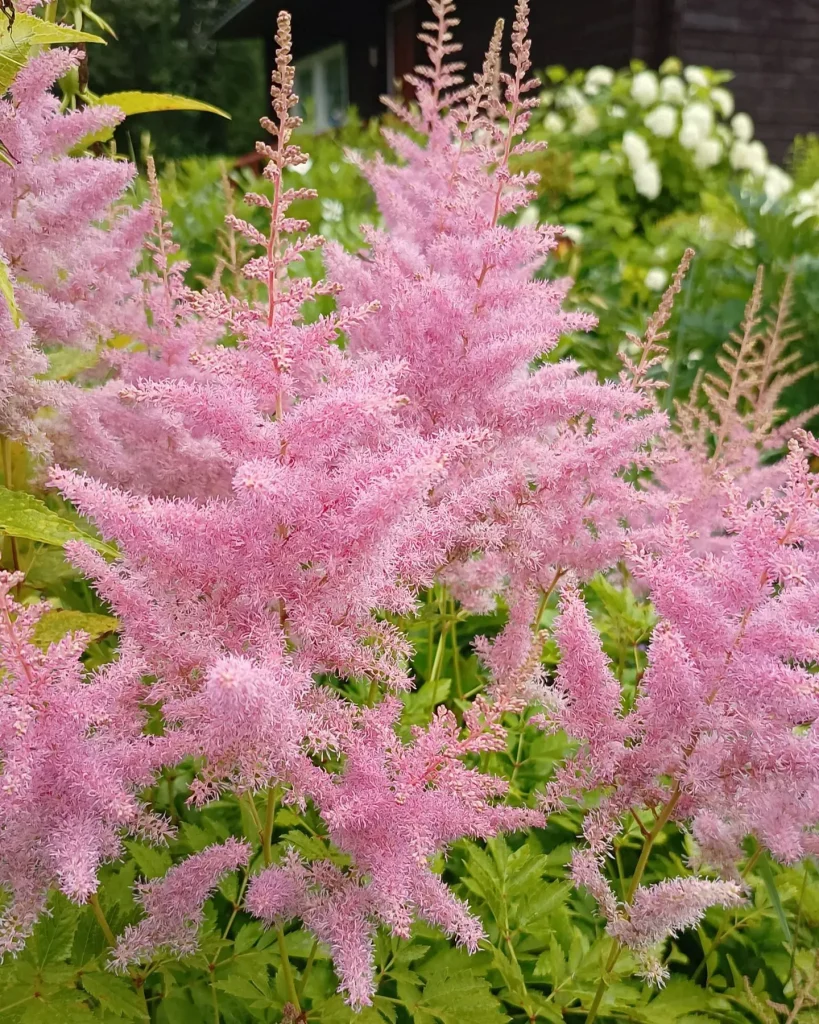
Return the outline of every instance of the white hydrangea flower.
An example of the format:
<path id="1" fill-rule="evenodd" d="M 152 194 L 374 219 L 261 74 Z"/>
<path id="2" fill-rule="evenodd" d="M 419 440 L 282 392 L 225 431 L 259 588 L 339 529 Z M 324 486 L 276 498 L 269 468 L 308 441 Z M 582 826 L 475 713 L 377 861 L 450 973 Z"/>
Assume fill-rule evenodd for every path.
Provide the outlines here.
<path id="1" fill-rule="evenodd" d="M 569 85 L 560 91 L 555 99 L 556 106 L 566 109 L 572 109 L 576 110 L 586 105 L 586 98 L 579 88 L 573 85 Z"/>
<path id="2" fill-rule="evenodd" d="M 688 123 L 697 124 L 700 128 L 703 134 L 710 134 L 714 125 L 714 118 L 713 109 L 706 103 L 697 101 L 691 103 L 684 108 L 682 114 L 683 123 Z"/>
<path id="3" fill-rule="evenodd" d="M 326 221 L 332 223 L 339 222 L 343 219 L 344 209 L 343 203 L 339 200 L 328 198 L 321 198 L 321 208 L 322 218 Z"/>
<path id="4" fill-rule="evenodd" d="M 737 170 L 747 170 L 757 177 L 763 177 L 768 169 L 767 149 L 758 139 L 751 142 L 738 141 L 731 147 L 730 158 L 731 166 Z"/>
<path id="5" fill-rule="evenodd" d="M 754 132 L 754 126 L 751 117 L 745 113 L 741 112 L 734 115 L 730 123 L 735 136 L 739 141 L 748 143 L 752 140 Z"/>
<path id="6" fill-rule="evenodd" d="M 717 87 L 711 91 L 711 99 L 723 118 L 728 119 L 733 114 L 735 106 L 734 97 L 730 91 L 721 87 Z"/>
<path id="7" fill-rule="evenodd" d="M 711 136 L 700 141 L 695 148 L 693 158 L 694 164 L 701 169 L 706 169 L 715 166 L 719 161 L 722 155 L 723 149 L 722 143 L 718 138 Z"/>
<path id="8" fill-rule="evenodd" d="M 654 160 L 649 160 L 633 169 L 633 178 L 636 190 L 640 194 L 650 200 L 655 200 L 661 191 L 662 181 L 659 166 Z"/>
<path id="9" fill-rule="evenodd" d="M 582 227 L 578 225 L 568 224 L 562 226 L 562 234 L 576 244 L 580 244 L 582 242 L 584 234 Z"/>
<path id="10" fill-rule="evenodd" d="M 551 111 L 546 114 L 543 123 L 544 127 L 547 132 L 551 134 L 558 134 L 564 131 L 566 126 L 565 119 L 555 111 Z"/>
<path id="11" fill-rule="evenodd" d="M 684 122 L 679 133 L 679 142 L 685 149 L 694 150 L 703 142 L 706 136 L 699 124 L 692 122 Z"/>
<path id="12" fill-rule="evenodd" d="M 756 239 L 755 233 L 749 227 L 736 232 L 733 238 L 733 246 L 740 248 L 751 248 L 754 246 Z"/>
<path id="13" fill-rule="evenodd" d="M 596 113 L 590 105 L 585 105 L 577 110 L 576 115 L 576 119 L 572 127 L 572 133 L 582 136 L 586 135 L 595 130 L 599 125 L 599 121 Z"/>
<path id="14" fill-rule="evenodd" d="M 589 69 L 586 76 L 583 88 L 587 95 L 597 95 L 601 89 L 609 87 L 613 84 L 615 76 L 613 69 L 605 66 L 598 65 Z"/>
<path id="15" fill-rule="evenodd" d="M 688 83 L 695 87 L 708 87 L 709 83 L 709 79 L 704 69 L 698 66 L 692 65 L 685 68 L 683 72 L 685 78 Z"/>
<path id="16" fill-rule="evenodd" d="M 643 136 L 633 131 L 629 130 L 624 133 L 622 141 L 622 148 L 632 166 L 637 166 L 651 159 L 651 154 L 649 146 Z"/>
<path id="17" fill-rule="evenodd" d="M 715 132 L 717 136 L 728 149 L 733 144 L 734 136 L 729 127 L 725 125 L 720 124 L 715 127 Z"/>
<path id="18" fill-rule="evenodd" d="M 674 134 L 677 124 L 677 112 L 675 108 L 667 104 L 660 104 L 648 113 L 644 119 L 645 126 L 656 136 L 660 138 L 670 138 Z"/>
<path id="19" fill-rule="evenodd" d="M 640 105 L 645 107 L 650 106 L 657 101 L 659 89 L 658 82 L 655 72 L 646 70 L 636 74 L 632 82 L 631 95 Z"/>
<path id="20" fill-rule="evenodd" d="M 793 186 L 793 179 L 786 172 L 776 165 L 770 165 L 765 174 L 763 184 L 763 188 L 767 201 L 765 205 L 768 206 L 772 205 L 789 192 Z"/>
<path id="21" fill-rule="evenodd" d="M 793 222 L 795 226 L 798 226 L 807 220 L 815 217 L 819 219 L 819 180 L 811 188 L 800 190 L 797 194 L 790 210 L 795 214 Z"/>
<path id="22" fill-rule="evenodd" d="M 686 92 L 685 85 L 681 78 L 675 75 L 669 75 L 661 80 L 660 85 L 660 96 L 663 101 L 680 105 L 684 104 L 686 97 Z"/>
<path id="23" fill-rule="evenodd" d="M 613 104 L 609 109 L 609 113 L 611 117 L 615 118 L 620 119 L 626 116 L 626 109 L 622 106 L 618 104 Z"/>
<path id="24" fill-rule="evenodd" d="M 668 275 L 665 269 L 658 267 L 652 267 L 647 272 L 645 276 L 645 284 L 648 289 L 659 292 L 664 289 L 668 280 Z"/>

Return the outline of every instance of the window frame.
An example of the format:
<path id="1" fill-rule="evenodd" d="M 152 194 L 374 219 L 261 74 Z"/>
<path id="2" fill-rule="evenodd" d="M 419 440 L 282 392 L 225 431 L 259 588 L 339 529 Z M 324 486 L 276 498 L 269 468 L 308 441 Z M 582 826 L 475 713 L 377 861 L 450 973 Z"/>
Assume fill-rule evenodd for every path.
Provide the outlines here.
<path id="1" fill-rule="evenodd" d="M 317 133 L 328 130 L 334 126 L 331 120 L 329 106 L 329 92 L 327 88 L 326 68 L 329 61 L 340 56 L 342 85 L 342 107 L 345 111 L 349 105 L 349 88 L 347 54 L 344 42 L 339 42 L 307 55 L 294 63 L 296 74 L 302 73 L 306 70 L 312 71 L 313 85 L 312 95 L 313 105 L 313 120 L 305 123 L 308 130 Z"/>

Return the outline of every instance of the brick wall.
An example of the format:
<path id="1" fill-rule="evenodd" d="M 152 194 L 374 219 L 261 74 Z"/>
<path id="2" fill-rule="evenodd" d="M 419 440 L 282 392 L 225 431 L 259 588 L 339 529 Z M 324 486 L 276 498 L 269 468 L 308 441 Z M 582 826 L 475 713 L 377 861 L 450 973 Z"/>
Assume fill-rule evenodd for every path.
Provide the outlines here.
<path id="1" fill-rule="evenodd" d="M 819 0 L 675 0 L 670 21 L 669 49 L 687 63 L 708 65 L 734 71 L 736 79 L 730 84 L 736 96 L 738 110 L 746 110 L 754 118 L 758 136 L 768 145 L 772 158 L 782 160 L 795 134 L 819 130 Z"/>

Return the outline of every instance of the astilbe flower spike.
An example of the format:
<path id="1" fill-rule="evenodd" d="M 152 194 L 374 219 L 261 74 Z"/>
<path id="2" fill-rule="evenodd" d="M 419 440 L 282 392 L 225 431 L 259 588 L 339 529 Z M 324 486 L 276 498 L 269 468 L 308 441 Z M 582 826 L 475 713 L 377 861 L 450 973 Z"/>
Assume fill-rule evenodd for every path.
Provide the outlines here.
<path id="1" fill-rule="evenodd" d="M 786 484 L 778 494 L 770 490 L 749 505 L 738 488 L 728 489 L 722 526 L 728 542 L 718 553 L 699 553 L 684 522 L 672 510 L 659 551 L 635 550 L 631 557 L 637 579 L 647 587 L 659 615 L 632 711 L 622 714 L 619 688 L 607 665 L 578 590 L 565 588 L 556 633 L 563 657 L 549 720 L 581 743 L 578 753 L 563 765 L 546 789 L 545 804 L 550 807 L 602 787 L 603 801 L 585 816 L 584 834 L 591 848 L 574 859 L 574 879 L 591 890 L 609 921 L 610 932 L 639 950 L 694 921 L 709 902 L 727 904 L 739 898 L 740 890 L 694 877 L 633 890 L 625 919 L 600 870 L 625 815 L 652 810 L 659 825 L 671 820 L 689 828 L 698 848 L 696 863 L 716 869 L 732 883 L 737 880 L 743 839 L 751 834 L 776 858 L 788 864 L 819 850 L 819 741 L 819 693 L 813 668 L 819 659 L 819 484 L 807 461 L 819 448 L 813 436 L 802 432 L 790 444 Z"/>
<path id="2" fill-rule="evenodd" d="M 624 519 L 638 519 L 647 496 L 625 479 L 624 470 L 648 460 L 647 443 L 665 423 L 645 389 L 626 383 L 602 385 L 570 363 L 544 360 L 563 333 L 592 327 L 594 317 L 561 309 L 570 282 L 533 278 L 556 244 L 560 228 L 505 222 L 529 204 L 537 175 L 514 171 L 514 160 L 532 147 L 520 139 L 537 101 L 527 39 L 528 3 L 518 2 L 512 34 L 511 74 L 499 72 L 501 24 L 496 29 L 483 67 L 472 85 L 464 88 L 453 53 L 454 4 L 432 4 L 435 19 L 424 32 L 430 61 L 409 79 L 417 89 L 418 107 L 391 106 L 425 140 L 422 144 L 389 129 L 384 132 L 401 163 L 386 163 L 381 157 L 362 167 L 378 198 L 386 227 L 367 231 L 368 251 L 353 255 L 329 246 L 330 276 L 343 285 L 340 307 L 376 301 L 380 308 L 348 332 L 353 351 L 401 361 L 397 386 L 408 399 L 401 418 L 428 439 L 456 432 L 480 435 L 480 444 L 466 459 L 453 460 L 433 496 L 439 507 L 451 509 L 452 535 L 447 583 L 469 607 L 477 573 L 481 573 L 480 604 L 504 589 L 512 619 L 503 657 L 507 670 L 495 688 L 511 701 L 537 661 L 537 638 L 531 628 L 540 597 L 569 568 L 587 575 L 621 557 Z"/>
<path id="3" fill-rule="evenodd" d="M 122 970 L 129 964 L 147 958 L 159 949 L 166 950 L 177 956 L 189 955 L 196 950 L 198 929 L 203 919 L 203 905 L 224 875 L 248 863 L 251 853 L 249 845 L 231 838 L 221 845 L 213 845 L 175 865 L 161 879 L 144 883 L 138 887 L 137 895 L 146 914 L 140 922 L 125 929 L 113 953 L 112 966 Z"/>
<path id="4" fill-rule="evenodd" d="M 179 379 L 200 380 L 203 376 L 197 365 L 197 357 L 209 351 L 223 333 L 219 325 L 201 318 L 195 312 L 195 295 L 184 283 L 188 263 L 175 257 L 180 248 L 173 241 L 163 206 L 153 159 L 148 159 L 148 180 L 151 198 L 146 208 L 153 222 L 143 244 L 154 269 L 141 275 L 141 316 L 131 325 L 131 338 L 121 338 L 121 344 L 100 350 L 100 367 L 109 379 L 100 384 L 89 374 L 91 386 L 63 388 L 57 400 L 58 414 L 49 431 L 54 443 L 56 457 L 105 481 L 153 495 L 204 498 L 230 492 L 230 467 L 219 443 L 198 428 L 192 417 L 142 400 L 147 381 L 161 384 Z"/>
<path id="5" fill-rule="evenodd" d="M 19 71 L 6 98 L 0 99 L 0 137 L 13 156 L 10 164 L 0 164 L 0 246 L 16 278 L 16 295 L 23 314 L 43 347 L 63 345 L 91 348 L 119 333 L 128 334 L 140 321 L 139 282 L 133 275 L 150 215 L 148 210 L 119 209 L 116 205 L 135 174 L 133 166 L 122 161 L 70 156 L 69 151 L 86 137 L 120 122 L 123 113 L 107 106 L 90 106 L 62 112 L 59 98 L 50 90 L 59 78 L 78 63 L 79 55 L 59 48 L 37 54 Z"/>
<path id="6" fill-rule="evenodd" d="M 814 368 L 810 366 L 794 368 L 799 352 L 789 350 L 799 336 L 791 319 L 792 280 L 787 278 L 772 315 L 761 318 L 763 273 L 760 267 L 739 332 L 733 333 L 718 358 L 719 371 L 698 376 L 686 400 L 675 403 L 675 429 L 662 437 L 663 458 L 655 464 L 655 484 L 680 505 L 680 514 L 692 531 L 697 531 L 700 550 L 715 550 L 727 543 L 723 531 L 722 512 L 727 492 L 724 481 L 729 480 L 750 500 L 758 499 L 767 487 L 780 488 L 786 479 L 784 462 L 772 458 L 795 432 L 815 415 L 815 407 L 783 421 L 780 405 L 783 392 Z M 644 355 L 651 346 L 642 343 Z"/>
<path id="7" fill-rule="evenodd" d="M 82 634 L 70 635 L 42 651 L 31 642 L 35 623 L 48 608 L 47 604 L 20 606 L 10 594 L 23 575 L 2 573 L 0 577 L 0 758 L 0 884 L 13 897 L 0 922 L 0 953 L 20 949 L 43 909 L 51 886 L 81 904 L 96 891 L 98 866 L 121 855 L 123 832 L 161 839 L 169 827 L 142 805 L 137 792 L 152 781 L 152 769 L 158 764 L 151 739 L 142 735 L 145 714 L 140 705 L 142 690 L 114 662 L 86 678 L 80 658 L 85 642 Z"/>
<path id="8" fill-rule="evenodd" d="M 484 433 L 455 426 L 426 435 L 400 414 L 407 400 L 397 387 L 402 365 L 381 357 L 349 354 L 334 343 L 339 331 L 351 332 L 375 310 L 375 302 L 353 304 L 308 324 L 301 318 L 303 302 L 339 288 L 288 273 L 322 239 L 300 235 L 307 225 L 288 216 L 290 204 L 313 193 L 284 187 L 284 171 L 305 158 L 292 140 L 295 118 L 289 16 L 278 21 L 276 66 L 272 90 L 274 118 L 262 121 L 274 142 L 260 145 L 273 198 L 250 193 L 246 201 L 270 211 L 268 234 L 235 217 L 230 223 L 263 252 L 243 266 L 246 277 L 263 285 L 263 301 L 205 291 L 189 305 L 202 321 L 236 337 L 237 347 L 203 346 L 194 352 L 197 374 L 136 379 L 128 388 L 129 400 L 179 416 L 200 444 L 213 443 L 233 481 L 226 495 L 168 498 L 123 490 L 73 471 L 54 469 L 52 482 L 120 546 L 121 558 L 110 564 L 80 544 L 68 550 L 122 621 L 123 647 L 118 669 L 124 678 L 156 677 L 144 695 L 147 702 L 161 702 L 166 732 L 153 740 L 160 759 L 169 766 L 192 754 L 201 767 L 191 787 L 191 801 L 200 804 L 228 790 L 241 794 L 280 786 L 284 802 L 315 805 L 331 842 L 350 860 L 338 878 L 325 875 L 298 909 L 332 945 L 339 974 L 352 1002 L 360 1004 L 372 986 L 365 946 L 380 921 L 404 936 L 415 913 L 433 921 L 473 949 L 480 928 L 432 870 L 431 859 L 462 835 L 486 836 L 542 819 L 536 813 L 499 806 L 504 785 L 462 764 L 463 756 L 504 743 L 499 709 L 478 704 L 462 730 L 448 713 L 403 744 L 397 734 L 399 702 L 390 697 L 363 709 L 314 679 L 330 674 L 396 690 L 409 686 L 410 645 L 381 612 L 408 614 L 448 555 L 456 525 L 453 502 L 429 502 L 449 463 L 472 457 Z M 134 942 L 144 956 L 163 934 L 179 935 L 174 923 L 164 933 L 159 895 Z M 355 935 L 331 926 L 340 891 L 365 914 Z"/>

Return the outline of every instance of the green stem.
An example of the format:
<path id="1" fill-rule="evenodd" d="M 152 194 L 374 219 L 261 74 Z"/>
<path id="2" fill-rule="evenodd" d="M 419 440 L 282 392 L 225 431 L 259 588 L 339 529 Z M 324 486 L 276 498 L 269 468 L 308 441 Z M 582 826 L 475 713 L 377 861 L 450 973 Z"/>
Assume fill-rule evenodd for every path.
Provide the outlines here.
<path id="1" fill-rule="evenodd" d="M 112 947 L 116 946 L 117 940 L 105 916 L 96 893 L 93 893 L 89 898 L 89 903 L 108 944 Z"/>
<path id="2" fill-rule="evenodd" d="M 645 836 L 643 845 L 626 898 L 626 903 L 631 904 L 646 868 L 653 845 L 662 830 L 668 822 L 682 795 L 678 783 L 671 796 L 658 817 L 651 831 Z M 608 987 L 608 976 L 614 968 L 622 948 L 621 944 L 615 940 L 586 1019 L 586 1024 L 592 1024 L 596 1018 L 604 995 Z"/>
<path id="3" fill-rule="evenodd" d="M 215 983 L 215 965 L 211 965 L 211 970 L 210 983 L 213 1007 L 214 1019 L 214 1024 L 220 1024 L 221 1017 L 219 1007 L 218 994 Z"/>
<path id="4" fill-rule="evenodd" d="M 318 941 L 314 940 L 313 944 L 310 951 L 307 962 L 298 986 L 298 992 L 299 998 L 303 997 L 308 979 L 313 967 L 314 962 L 318 947 Z"/>
<path id="5" fill-rule="evenodd" d="M 269 789 L 268 794 L 264 826 L 261 838 L 262 842 L 263 857 L 265 866 L 270 866 L 272 859 L 272 836 L 274 825 L 277 797 L 277 790 L 275 786 Z"/>
<path id="6" fill-rule="evenodd" d="M 284 931 L 282 927 L 278 925 L 277 930 L 278 943 L 281 959 L 281 965 L 289 1000 L 296 1010 L 297 1014 L 301 1014 L 301 1007 L 298 993 L 296 989 L 286 943 Z"/>
<path id="7" fill-rule="evenodd" d="M 439 640 L 434 660 L 428 681 L 434 681 L 438 679 L 443 662 L 443 658 L 448 630 L 448 625 L 444 624 L 441 629 Z"/>
<path id="8" fill-rule="evenodd" d="M 454 600 L 453 603 L 453 618 L 450 629 L 452 645 L 453 670 L 456 698 L 462 698 L 462 683 L 460 659 L 460 653 L 457 635 L 457 614 Z"/>
<path id="9" fill-rule="evenodd" d="M 14 490 L 13 477 L 13 469 L 11 447 L 9 439 L 4 436 L 0 436 L 0 445 L 2 448 L 2 456 L 5 487 L 9 490 Z M 11 535 L 8 536 L 13 567 L 14 572 L 21 572 L 21 567 L 17 539 Z M 18 584 L 16 589 L 18 599 L 20 595 L 20 585 Z"/>

